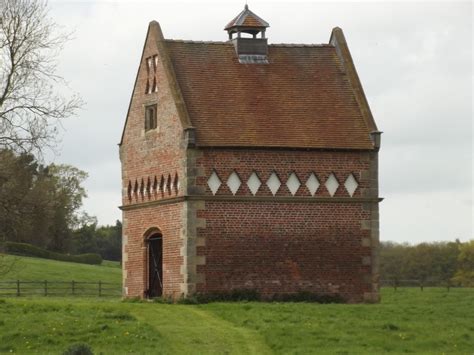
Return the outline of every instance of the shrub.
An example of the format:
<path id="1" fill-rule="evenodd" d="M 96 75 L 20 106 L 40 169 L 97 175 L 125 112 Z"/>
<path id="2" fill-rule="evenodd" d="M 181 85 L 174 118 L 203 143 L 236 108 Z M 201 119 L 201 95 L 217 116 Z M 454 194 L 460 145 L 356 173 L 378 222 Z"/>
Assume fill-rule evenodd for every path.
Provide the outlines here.
<path id="1" fill-rule="evenodd" d="M 7 253 L 12 254 L 26 256 L 38 257 L 48 259 L 80 263 L 87 264 L 98 265 L 102 263 L 102 258 L 99 254 L 89 253 L 88 254 L 72 255 L 63 254 L 46 250 L 26 243 L 8 242 L 3 243 L 3 247 Z"/>
<path id="2" fill-rule="evenodd" d="M 63 351 L 63 355 L 93 355 L 93 352 L 91 348 L 88 344 L 82 343 L 72 344 L 64 353 Z"/>

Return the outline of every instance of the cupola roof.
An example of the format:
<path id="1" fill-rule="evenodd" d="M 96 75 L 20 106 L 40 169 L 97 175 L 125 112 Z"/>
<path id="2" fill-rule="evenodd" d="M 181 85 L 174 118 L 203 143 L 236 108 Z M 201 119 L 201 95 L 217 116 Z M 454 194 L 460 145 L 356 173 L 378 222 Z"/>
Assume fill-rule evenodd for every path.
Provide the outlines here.
<path id="1" fill-rule="evenodd" d="M 229 22 L 225 28 L 229 33 L 236 32 L 242 32 L 249 33 L 254 35 L 269 27 L 269 23 L 264 20 L 250 10 L 246 4 L 244 10 L 237 15 L 233 20 Z"/>

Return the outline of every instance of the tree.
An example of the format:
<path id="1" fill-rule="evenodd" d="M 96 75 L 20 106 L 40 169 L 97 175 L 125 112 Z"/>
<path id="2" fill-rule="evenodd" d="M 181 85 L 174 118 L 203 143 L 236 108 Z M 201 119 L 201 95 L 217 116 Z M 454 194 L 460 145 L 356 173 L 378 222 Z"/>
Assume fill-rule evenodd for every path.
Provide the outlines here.
<path id="1" fill-rule="evenodd" d="M 120 261 L 122 254 L 122 224 L 118 219 L 114 225 L 110 225 L 104 226 L 99 227 L 96 231 L 96 236 L 98 248 L 98 251 L 101 255 L 103 259 L 109 260 Z"/>
<path id="2" fill-rule="evenodd" d="M 459 241 L 454 242 L 441 242 L 421 243 L 417 245 L 401 244 L 390 242 L 382 242 L 380 252 L 380 265 L 381 279 L 395 282 L 402 280 L 416 280 L 431 285 L 446 284 L 453 276 L 456 271 L 459 251 Z"/>
<path id="3" fill-rule="evenodd" d="M 84 253 L 99 253 L 103 259 L 108 260 L 120 261 L 122 252 L 122 226 L 121 222 L 117 220 L 115 225 L 109 225 L 97 227 L 97 220 L 89 217 L 89 220 L 84 219 L 80 228 L 73 231 L 73 246 L 72 251 L 77 254 Z"/>
<path id="4" fill-rule="evenodd" d="M 54 194 L 54 212 L 51 223 L 49 249 L 57 251 L 64 251 L 68 249 L 68 243 L 71 237 L 72 230 L 80 225 L 82 218 L 88 218 L 78 213 L 82 205 L 83 199 L 87 197 L 86 191 L 82 185 L 87 177 L 87 173 L 69 165 L 56 165 L 52 164 L 48 168 L 55 185 Z"/>
<path id="5" fill-rule="evenodd" d="M 459 250 L 460 252 L 458 258 L 458 269 L 453 279 L 454 282 L 462 286 L 469 287 L 474 287 L 474 240 L 470 240 L 470 241 L 459 245 Z"/>
<path id="6" fill-rule="evenodd" d="M 79 213 L 83 200 L 86 196 L 86 192 L 82 185 L 87 176 L 85 172 L 68 165 L 55 165 L 43 166 L 39 164 L 31 154 L 17 154 L 9 150 L 0 150 L 0 241 L 7 241 L 24 242 L 59 251 L 68 251 L 68 244 L 72 232 L 86 217 Z"/>
<path id="7" fill-rule="evenodd" d="M 53 146 L 57 132 L 57 124 L 59 120 L 73 115 L 82 104 L 80 98 L 75 95 L 64 95 L 66 84 L 65 80 L 56 74 L 56 58 L 69 36 L 58 32 L 58 26 L 48 18 L 48 9 L 45 1 L 37 0 L 1 0 L 0 5 L 0 149 L 5 148 L 20 152 L 41 152 L 44 148 Z"/>
<path id="8" fill-rule="evenodd" d="M 33 157 L 27 154 L 15 155 L 12 151 L 6 150 L 0 150 L 0 241 L 11 240 L 20 241 L 24 241 L 25 231 L 29 229 L 29 221 L 32 219 L 31 214 L 37 206 L 30 198 L 31 193 L 34 189 L 34 182 L 39 180 L 35 178 L 38 173 L 38 165 Z M 46 214 L 46 210 L 40 204 L 39 206 Z"/>

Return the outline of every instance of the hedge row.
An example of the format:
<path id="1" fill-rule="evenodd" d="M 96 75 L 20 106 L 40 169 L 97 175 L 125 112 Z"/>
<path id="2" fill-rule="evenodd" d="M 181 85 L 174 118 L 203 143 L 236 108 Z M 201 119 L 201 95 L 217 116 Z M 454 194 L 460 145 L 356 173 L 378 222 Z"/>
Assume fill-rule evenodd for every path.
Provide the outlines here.
<path id="1" fill-rule="evenodd" d="M 76 255 L 71 255 L 63 254 L 46 250 L 26 243 L 8 242 L 4 242 L 2 246 L 4 251 L 9 254 L 13 254 L 17 255 L 37 257 L 49 259 L 87 264 L 98 265 L 102 263 L 102 258 L 99 254 L 91 253 Z"/>

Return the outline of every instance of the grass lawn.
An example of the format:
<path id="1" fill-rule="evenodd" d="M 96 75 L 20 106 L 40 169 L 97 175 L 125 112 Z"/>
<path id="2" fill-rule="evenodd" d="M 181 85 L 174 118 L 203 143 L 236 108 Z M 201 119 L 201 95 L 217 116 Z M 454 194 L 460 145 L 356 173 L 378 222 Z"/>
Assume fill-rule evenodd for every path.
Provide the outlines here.
<path id="1" fill-rule="evenodd" d="M 371 305 L 353 305 L 333 304 L 327 305 L 296 303 L 215 303 L 203 305 L 172 305 L 153 303 L 136 303 L 122 302 L 117 299 L 57 298 L 39 297 L 33 298 L 13 297 L 0 299 L 0 352 L 15 353 L 62 353 L 71 343 L 82 342 L 88 343 L 96 354 L 119 354 L 130 353 L 151 354 L 164 353 L 193 354 L 272 354 L 332 353 L 347 354 L 358 353 L 375 354 L 387 352 L 400 353 L 408 352 L 442 354 L 472 354 L 474 350 L 474 289 L 452 289 L 449 293 L 444 289 L 437 288 L 413 289 L 402 288 L 396 292 L 388 288 L 382 290 L 383 300 L 381 304 Z"/>
<path id="2" fill-rule="evenodd" d="M 121 269 L 118 262 L 109 261 L 105 261 L 100 265 L 92 265 L 76 263 L 29 257 L 8 255 L 1 261 L 13 266 L 11 271 L 4 275 L 0 275 L 0 281 L 5 280 L 40 281 L 44 280 L 53 281 L 86 281 L 95 282 L 100 281 L 119 284 L 122 282 Z"/>

